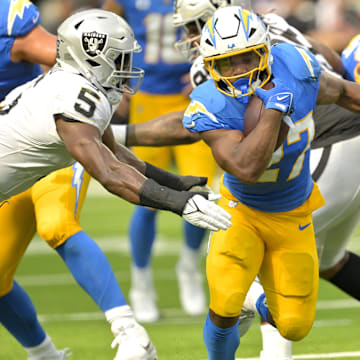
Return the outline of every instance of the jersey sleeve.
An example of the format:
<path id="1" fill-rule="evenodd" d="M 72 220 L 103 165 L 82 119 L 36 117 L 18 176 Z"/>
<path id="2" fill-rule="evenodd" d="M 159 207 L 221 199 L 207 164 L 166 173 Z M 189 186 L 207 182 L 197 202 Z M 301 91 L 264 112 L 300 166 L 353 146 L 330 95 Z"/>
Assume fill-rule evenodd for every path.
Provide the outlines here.
<path id="1" fill-rule="evenodd" d="M 103 94 L 89 83 L 86 79 L 78 75 L 65 73 L 60 75 L 63 77 L 57 91 L 56 102 L 54 111 L 54 115 L 61 115 L 66 121 L 75 121 L 85 123 L 93 126 L 99 129 L 101 135 L 109 124 L 112 114 L 112 108 L 104 94 Z M 71 87 L 67 85 L 71 83 Z"/>
<path id="2" fill-rule="evenodd" d="M 276 60 L 277 64 L 273 66 L 278 67 L 277 71 L 286 68 L 288 71 L 281 71 L 285 74 L 288 73 L 292 73 L 294 77 L 298 80 L 305 81 L 316 81 L 320 78 L 321 74 L 321 69 L 320 65 L 318 61 L 312 53 L 308 50 L 304 48 L 296 46 L 286 43 L 282 43 L 272 47 L 271 53 Z"/>
<path id="3" fill-rule="evenodd" d="M 358 35 L 353 38 L 349 44 L 343 51 L 341 55 L 341 59 L 345 69 L 345 78 L 350 81 L 354 81 L 355 82 L 360 83 L 360 35 Z"/>
<path id="4" fill-rule="evenodd" d="M 15 38 L 17 37 L 26 35 L 28 33 L 41 22 L 41 18 L 39 10 L 36 6 L 29 1 L 10 1 L 8 11 L 6 26 L 5 30 L 7 35 Z"/>

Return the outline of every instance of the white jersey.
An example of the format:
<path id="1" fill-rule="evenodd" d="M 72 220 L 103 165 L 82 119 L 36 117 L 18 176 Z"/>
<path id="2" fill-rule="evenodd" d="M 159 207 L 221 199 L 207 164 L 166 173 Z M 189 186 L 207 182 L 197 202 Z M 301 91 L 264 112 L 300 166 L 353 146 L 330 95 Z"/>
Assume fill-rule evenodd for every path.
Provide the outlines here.
<path id="1" fill-rule="evenodd" d="M 64 71 L 58 67 L 54 67 L 51 71 L 12 91 L 1 104 L 0 115 L 0 202 L 29 188 L 38 180 L 55 170 L 71 165 L 74 161 L 57 132 L 54 116 L 61 115 L 65 120 L 86 123 L 96 127 L 102 135 L 109 124 L 116 106 L 111 106 L 106 96 L 80 74 Z"/>

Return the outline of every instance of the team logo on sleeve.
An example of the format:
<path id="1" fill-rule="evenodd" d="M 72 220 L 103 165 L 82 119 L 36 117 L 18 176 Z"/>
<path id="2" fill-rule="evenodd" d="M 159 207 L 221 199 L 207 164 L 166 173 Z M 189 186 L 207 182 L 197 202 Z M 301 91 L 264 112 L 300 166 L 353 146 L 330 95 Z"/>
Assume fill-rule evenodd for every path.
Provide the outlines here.
<path id="1" fill-rule="evenodd" d="M 82 34 L 82 44 L 83 48 L 88 55 L 92 57 L 96 56 L 98 51 L 100 51 L 101 52 L 104 48 L 107 40 L 107 36 L 106 34 L 102 34 L 95 31 L 91 32 L 86 32 Z"/>

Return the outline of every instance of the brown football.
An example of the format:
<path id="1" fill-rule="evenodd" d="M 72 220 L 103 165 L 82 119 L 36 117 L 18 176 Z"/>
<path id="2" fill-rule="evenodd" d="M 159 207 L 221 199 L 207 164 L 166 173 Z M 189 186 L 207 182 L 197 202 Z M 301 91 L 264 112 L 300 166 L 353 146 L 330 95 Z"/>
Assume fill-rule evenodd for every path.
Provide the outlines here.
<path id="1" fill-rule="evenodd" d="M 255 95 L 253 95 L 249 103 L 245 112 L 244 119 L 244 133 L 246 137 L 255 127 L 259 121 L 265 110 L 265 106 L 261 99 Z M 276 150 L 284 142 L 287 136 L 289 129 L 288 125 L 282 122 L 280 127 L 279 134 L 276 146 Z M 272 88 L 275 86 L 271 81 L 263 86 L 263 89 L 267 90 Z"/>

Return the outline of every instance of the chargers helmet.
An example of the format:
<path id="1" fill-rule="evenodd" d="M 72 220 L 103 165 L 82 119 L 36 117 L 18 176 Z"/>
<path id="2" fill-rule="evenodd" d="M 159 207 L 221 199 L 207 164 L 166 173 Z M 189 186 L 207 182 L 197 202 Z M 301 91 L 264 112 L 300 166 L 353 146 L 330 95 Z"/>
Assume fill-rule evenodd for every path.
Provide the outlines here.
<path id="1" fill-rule="evenodd" d="M 253 94 L 256 88 L 264 86 L 270 78 L 271 74 L 271 67 L 270 40 L 267 28 L 258 15 L 253 12 L 238 6 L 231 6 L 218 9 L 206 23 L 202 30 L 199 50 L 203 58 L 205 66 L 214 80 L 219 91 L 227 95 L 239 98 Z M 225 69 L 231 69 L 236 61 L 234 57 L 241 54 L 243 56 L 252 57 L 257 64 L 243 73 L 227 75 Z"/>
<path id="2" fill-rule="evenodd" d="M 57 36 L 57 63 L 62 67 L 71 69 L 79 72 L 103 92 L 105 93 L 112 104 L 119 102 L 123 93 L 133 94 L 138 90 L 144 75 L 144 70 L 132 66 L 133 52 L 141 52 L 141 47 L 135 39 L 133 31 L 124 19 L 117 15 L 108 11 L 97 9 L 92 9 L 76 13 L 65 20 L 58 29 Z M 136 83 L 132 87 L 129 83 L 129 79 L 137 79 Z"/>

